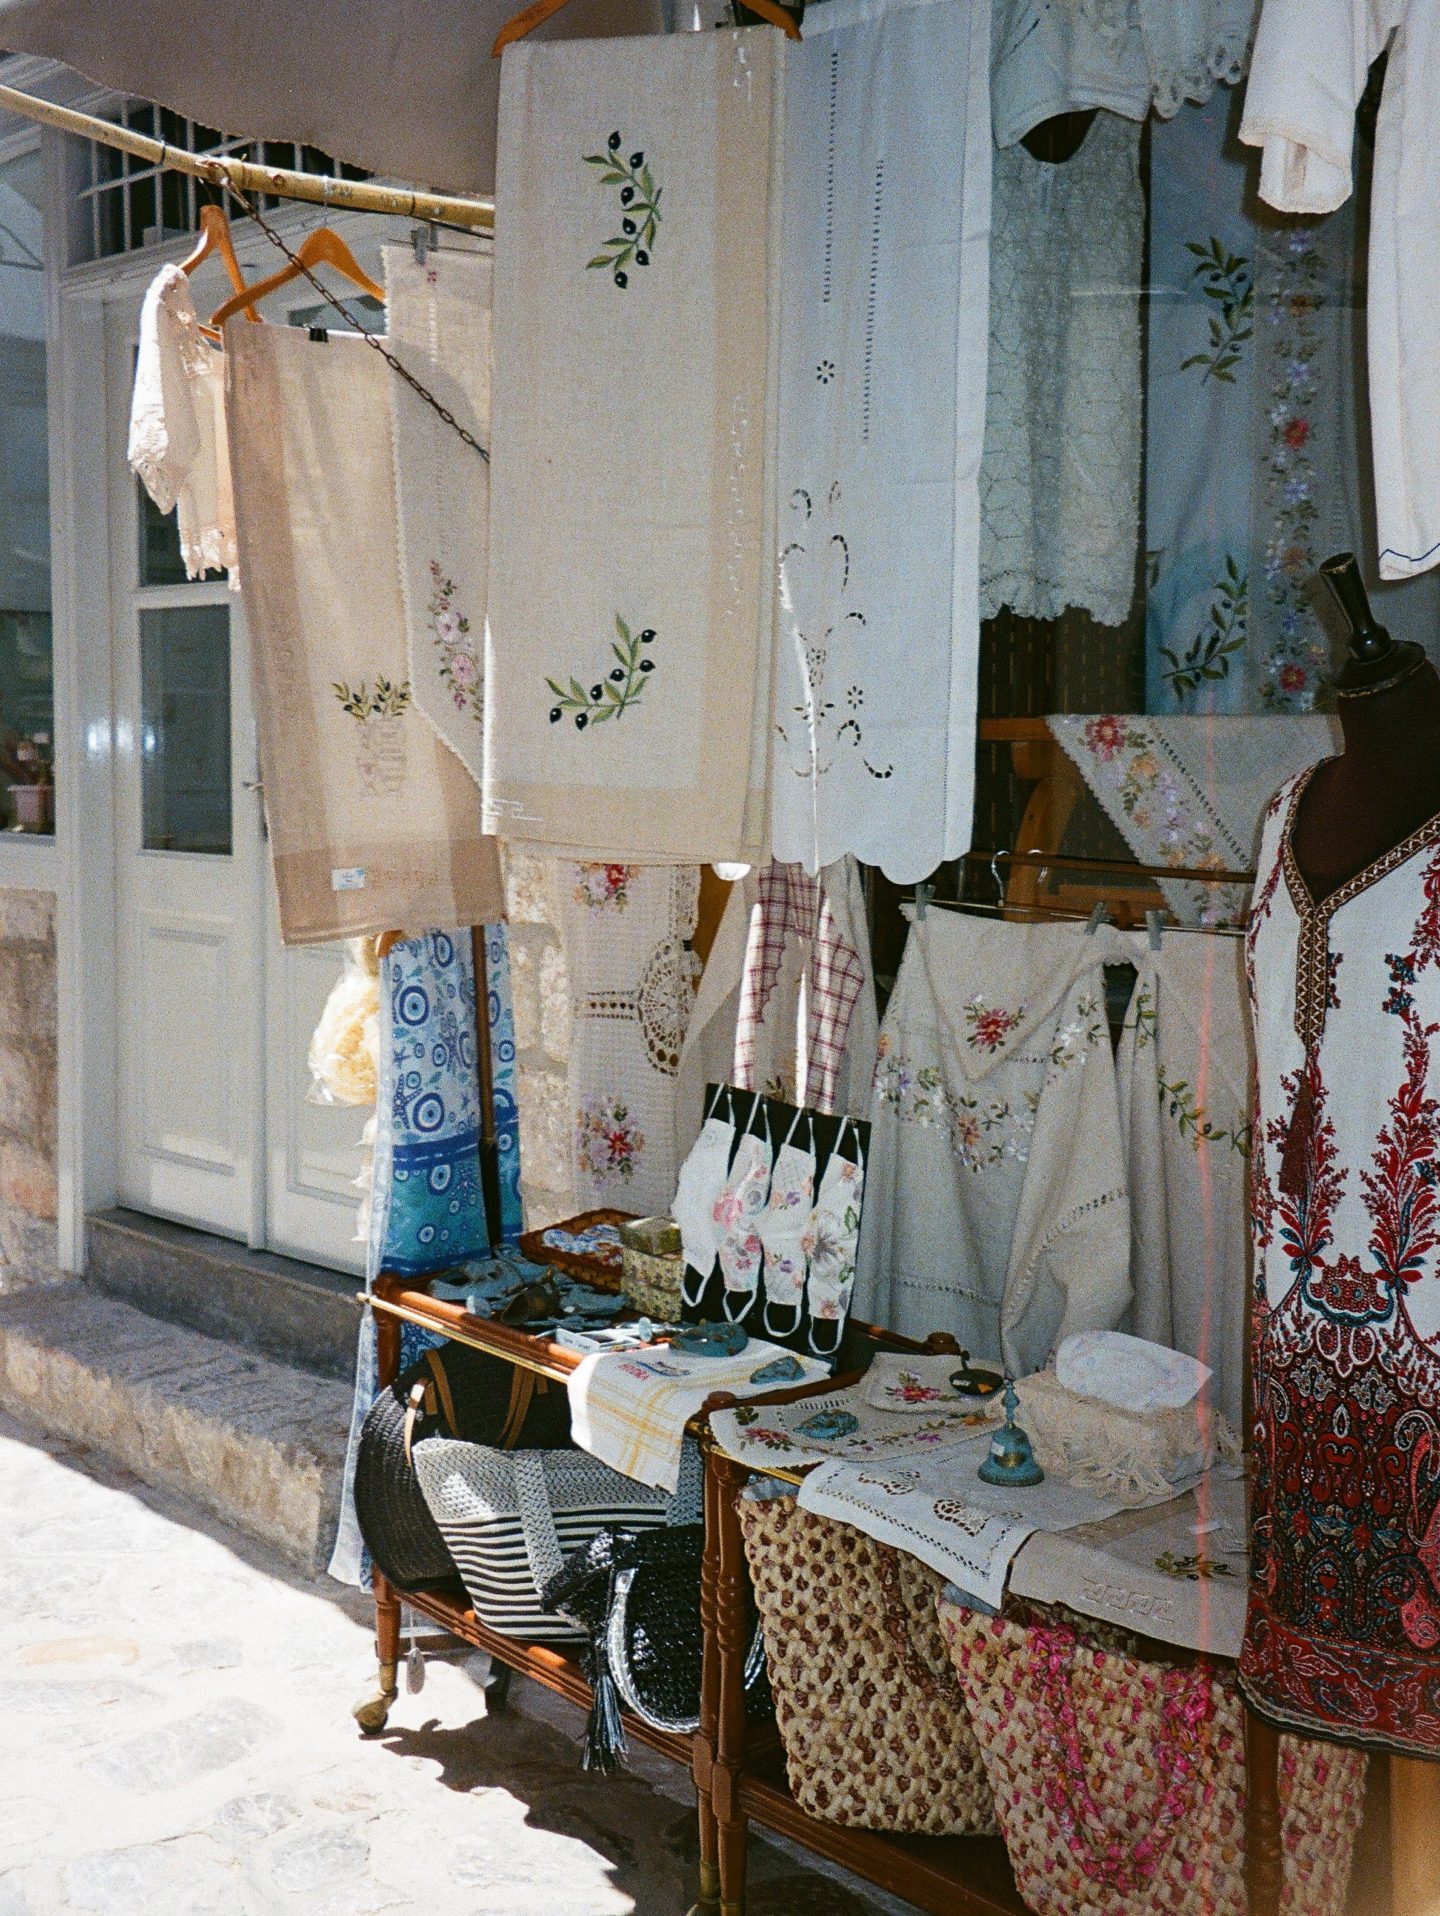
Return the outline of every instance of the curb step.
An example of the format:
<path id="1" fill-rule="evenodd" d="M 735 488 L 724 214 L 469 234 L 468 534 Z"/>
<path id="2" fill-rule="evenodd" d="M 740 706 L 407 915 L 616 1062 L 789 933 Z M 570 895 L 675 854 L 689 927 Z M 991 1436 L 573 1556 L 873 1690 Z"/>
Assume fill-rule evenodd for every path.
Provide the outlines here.
<path id="1" fill-rule="evenodd" d="M 352 1388 L 145 1314 L 76 1282 L 0 1297 L 0 1401 L 12 1413 L 109 1455 L 146 1482 L 190 1496 L 230 1524 L 265 1543 L 305 1570 L 323 1570 L 332 1541 L 351 1409 Z"/>

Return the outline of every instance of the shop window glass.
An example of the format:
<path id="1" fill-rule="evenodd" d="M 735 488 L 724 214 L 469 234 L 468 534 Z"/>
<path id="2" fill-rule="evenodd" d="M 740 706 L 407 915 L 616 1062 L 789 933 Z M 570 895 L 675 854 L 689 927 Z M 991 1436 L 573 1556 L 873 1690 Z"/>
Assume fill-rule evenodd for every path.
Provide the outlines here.
<path id="1" fill-rule="evenodd" d="M 53 696 L 43 240 L 43 168 L 38 150 L 0 163 L 0 821 L 6 829 L 50 831 L 53 812 L 52 774 Z"/>

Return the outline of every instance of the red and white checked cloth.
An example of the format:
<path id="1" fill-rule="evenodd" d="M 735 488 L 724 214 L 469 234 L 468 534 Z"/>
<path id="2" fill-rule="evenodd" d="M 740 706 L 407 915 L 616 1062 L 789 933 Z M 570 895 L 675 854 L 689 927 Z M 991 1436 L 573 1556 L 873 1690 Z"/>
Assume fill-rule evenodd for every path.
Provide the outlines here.
<path id="1" fill-rule="evenodd" d="M 755 1082 L 758 1031 L 779 977 L 787 943 L 794 937 L 806 946 L 805 1055 L 797 1072 L 796 1099 L 815 1110 L 833 1114 L 854 1009 L 865 982 L 866 965 L 855 945 L 842 935 L 823 882 L 824 875 L 808 876 L 801 865 L 773 862 L 757 874 L 757 903 L 752 911 L 737 1025 L 733 1077 L 738 1088 L 763 1091 Z"/>

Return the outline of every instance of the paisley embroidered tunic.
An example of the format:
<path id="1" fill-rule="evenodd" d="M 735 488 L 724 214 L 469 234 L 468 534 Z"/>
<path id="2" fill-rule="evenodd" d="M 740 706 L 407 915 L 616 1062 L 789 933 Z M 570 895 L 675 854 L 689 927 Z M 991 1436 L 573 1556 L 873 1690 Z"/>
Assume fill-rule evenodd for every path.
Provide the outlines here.
<path id="1" fill-rule="evenodd" d="M 1258 1063 L 1252 1201 L 1255 1244 L 1253 1576 L 1240 1672 L 1243 1689 L 1260 1712 L 1280 1725 L 1401 1752 L 1440 1755 L 1440 1093 L 1440 818 L 1434 819 L 1322 901 L 1313 901 L 1291 853 L 1291 825 L 1310 772 L 1282 787 L 1266 816 L 1247 954 Z"/>

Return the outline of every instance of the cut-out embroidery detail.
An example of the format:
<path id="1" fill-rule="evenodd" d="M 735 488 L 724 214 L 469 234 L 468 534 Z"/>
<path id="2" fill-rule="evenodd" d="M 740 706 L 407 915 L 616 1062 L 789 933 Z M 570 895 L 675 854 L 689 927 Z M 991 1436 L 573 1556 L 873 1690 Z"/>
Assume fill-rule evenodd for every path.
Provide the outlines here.
<path id="1" fill-rule="evenodd" d="M 567 686 L 548 676 L 545 682 L 559 702 L 549 712 L 550 723 L 557 723 L 567 712 L 572 714 L 577 731 L 622 715 L 640 699 L 649 674 L 655 669 L 655 660 L 642 654 L 657 638 L 654 628 L 646 628 L 635 634 L 617 613 L 614 623 L 618 637 L 610 646 L 617 663 L 609 672 L 606 680 L 594 683 L 588 691 L 572 675 Z"/>
<path id="2" fill-rule="evenodd" d="M 363 679 L 355 688 L 344 682 L 332 682 L 332 688 L 343 710 L 357 721 L 359 729 L 356 753 L 356 766 L 365 792 L 374 795 L 398 793 L 404 785 L 407 769 L 406 738 L 402 720 L 412 701 L 410 681 L 397 685 L 382 675 L 377 677 L 372 690 Z"/>
<path id="3" fill-rule="evenodd" d="M 659 206 L 662 190 L 655 182 L 643 149 L 633 152 L 627 161 L 621 157 L 622 136 L 618 130 L 610 134 L 605 154 L 584 155 L 585 163 L 599 169 L 600 184 L 618 186 L 621 213 L 620 232 L 606 239 L 603 249 L 587 262 L 587 269 L 608 269 L 617 287 L 624 290 L 629 282 L 628 269 L 632 264 L 643 268 L 649 265 L 661 216 Z"/>
<path id="4" fill-rule="evenodd" d="M 811 530 L 816 515 L 811 493 L 800 487 L 791 494 L 790 508 L 800 519 L 801 536 L 792 540 L 780 554 L 782 599 L 798 641 L 806 686 L 805 702 L 792 707 L 796 737 L 781 722 L 775 727 L 782 741 L 793 751 L 804 746 L 804 758 L 790 767 L 798 777 L 819 778 L 831 771 L 834 759 L 821 760 L 822 738 L 833 727 L 832 743 L 846 741 L 858 751 L 869 776 L 884 781 L 894 774 L 894 763 L 872 764 L 863 751 L 864 735 L 859 715 L 866 701 L 863 686 L 850 685 L 843 696 L 847 714 L 841 718 L 839 701 L 825 697 L 825 681 L 831 643 L 837 633 L 853 627 L 863 631 L 868 623 L 862 610 L 844 608 L 851 581 L 849 542 L 837 527 L 826 539 L 818 526 Z M 832 527 L 842 495 L 839 481 L 832 483 L 825 500 Z"/>
<path id="5" fill-rule="evenodd" d="M 468 616 L 457 612 L 454 606 L 455 587 L 453 581 L 444 576 L 438 561 L 431 559 L 430 566 L 433 588 L 428 608 L 429 628 L 440 656 L 440 674 L 458 711 L 467 712 L 477 722 L 483 721 L 483 702 L 478 663 L 470 635 L 471 625 Z"/>

